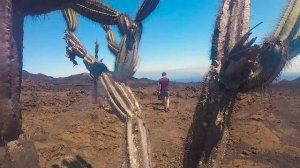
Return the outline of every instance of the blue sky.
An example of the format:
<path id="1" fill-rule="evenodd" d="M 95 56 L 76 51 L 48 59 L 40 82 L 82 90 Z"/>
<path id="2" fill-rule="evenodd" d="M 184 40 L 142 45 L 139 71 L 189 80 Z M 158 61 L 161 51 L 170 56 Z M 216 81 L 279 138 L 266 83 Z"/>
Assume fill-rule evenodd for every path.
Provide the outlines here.
<path id="1" fill-rule="evenodd" d="M 219 8 L 220 0 L 161 0 L 156 10 L 143 22 L 144 28 L 139 52 L 141 59 L 139 69 L 135 76 L 140 77 L 159 78 L 161 71 L 165 71 L 169 72 L 171 78 L 180 78 L 198 76 L 202 75 L 206 72 L 209 65 L 209 53 L 211 45 L 211 37 L 215 19 Z M 24 38 L 24 69 L 34 73 L 42 73 L 56 77 L 67 76 L 78 73 L 87 72 L 83 64 L 78 60 L 79 66 L 73 67 L 71 62 L 65 57 L 65 44 L 63 37 L 66 26 L 60 11 L 56 11 L 45 15 L 32 17 L 26 17 L 24 29 L 25 33 Z M 259 37 L 258 43 L 273 31 L 279 18 L 287 0 L 252 0 L 251 23 L 252 27 L 263 20 L 264 24 L 254 30 L 254 35 Z M 99 24 L 93 22 L 79 15 L 79 27 L 76 34 L 86 47 L 90 53 L 94 53 L 94 44 L 95 40 L 100 41 L 100 48 L 99 57 L 103 58 L 105 63 L 112 70 L 114 59 L 113 55 L 107 50 L 105 35 Z M 142 0 L 103 0 L 111 6 L 134 17 L 137 10 Z M 300 65 L 299 59 L 292 62 L 288 69 L 289 72 L 298 73 Z"/>

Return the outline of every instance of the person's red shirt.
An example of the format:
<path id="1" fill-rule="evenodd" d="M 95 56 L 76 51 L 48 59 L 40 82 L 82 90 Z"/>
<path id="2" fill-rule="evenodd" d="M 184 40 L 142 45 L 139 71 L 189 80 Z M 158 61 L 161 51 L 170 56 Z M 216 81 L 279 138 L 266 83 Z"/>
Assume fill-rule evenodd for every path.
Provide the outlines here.
<path id="1" fill-rule="evenodd" d="M 169 79 L 167 77 L 163 77 L 159 80 L 160 88 L 160 92 L 164 92 L 169 91 Z"/>

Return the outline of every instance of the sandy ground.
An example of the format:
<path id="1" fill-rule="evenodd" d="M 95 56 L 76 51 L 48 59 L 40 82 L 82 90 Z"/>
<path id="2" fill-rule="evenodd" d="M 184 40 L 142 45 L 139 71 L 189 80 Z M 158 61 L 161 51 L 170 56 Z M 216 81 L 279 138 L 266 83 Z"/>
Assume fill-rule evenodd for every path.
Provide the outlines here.
<path id="1" fill-rule="evenodd" d="M 95 103 L 91 93 L 92 85 L 87 75 L 75 76 L 64 79 L 54 79 L 43 76 L 32 76 L 26 74 L 23 82 L 21 99 L 23 106 L 23 129 L 26 134 L 35 144 L 38 151 L 41 167 L 48 168 L 65 156 L 79 155 L 95 168 L 108 168 L 123 167 L 125 158 L 125 131 L 124 124 L 116 117 L 100 89 L 99 94 L 99 103 Z M 222 167 L 300 167 L 300 85 L 291 86 L 283 85 L 266 90 L 263 94 L 255 93 L 239 96 L 238 101 L 234 109 L 230 126 L 230 137 Z M 190 125 L 201 87 L 199 83 L 171 84 L 171 107 L 169 112 L 164 112 L 159 100 L 155 94 L 156 88 L 156 83 L 144 79 L 129 82 L 140 103 L 144 116 L 146 125 L 150 131 L 152 147 L 152 156 L 154 167 L 182 167 L 184 142 Z"/>
<path id="2" fill-rule="evenodd" d="M 233 113 L 232 116 L 230 131 L 230 141 L 229 141 L 224 163 L 224 167 L 252 167 L 271 168 L 300 167 L 300 102 L 300 85 L 296 87 L 274 87 L 266 91 L 262 94 L 255 93 L 250 95 L 241 95 Z"/>

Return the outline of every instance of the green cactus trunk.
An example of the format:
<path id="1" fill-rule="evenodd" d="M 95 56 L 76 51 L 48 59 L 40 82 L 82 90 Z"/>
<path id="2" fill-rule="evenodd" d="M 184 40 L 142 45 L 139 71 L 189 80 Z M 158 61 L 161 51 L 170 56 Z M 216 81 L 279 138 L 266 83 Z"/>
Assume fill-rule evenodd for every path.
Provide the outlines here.
<path id="1" fill-rule="evenodd" d="M 210 71 L 207 75 L 203 84 L 203 87 L 195 113 L 193 118 L 194 118 L 188 133 L 185 149 L 185 153 L 183 166 L 187 168 L 195 168 L 201 166 L 206 166 L 210 167 L 219 165 L 225 151 L 225 147 L 227 135 L 227 123 L 230 117 L 231 109 L 234 104 L 237 92 L 233 91 L 227 91 L 220 83 L 220 71 L 223 63 L 232 47 L 241 39 L 243 35 L 249 31 L 250 7 L 250 0 L 223 0 L 220 9 L 219 14 L 216 21 L 212 43 L 211 57 L 212 63 Z M 216 151 L 216 147 L 218 147 L 218 151 Z"/>
<path id="2" fill-rule="evenodd" d="M 222 155 L 225 149 L 223 145 L 225 143 L 220 143 L 220 139 L 225 139 L 228 137 L 222 135 L 227 132 L 227 122 L 230 116 L 232 106 L 233 106 L 236 95 L 236 93 L 232 92 L 227 92 L 218 86 L 218 82 L 210 72 L 206 78 L 198 103 L 193 119 L 193 121 L 188 133 L 185 149 L 184 164 L 184 168 L 195 168 L 201 165 L 210 165 L 214 163 L 214 167 L 217 163 L 215 161 L 222 161 Z M 219 143 L 219 146 L 219 151 L 223 149 L 223 152 L 217 153 L 215 150 Z"/>

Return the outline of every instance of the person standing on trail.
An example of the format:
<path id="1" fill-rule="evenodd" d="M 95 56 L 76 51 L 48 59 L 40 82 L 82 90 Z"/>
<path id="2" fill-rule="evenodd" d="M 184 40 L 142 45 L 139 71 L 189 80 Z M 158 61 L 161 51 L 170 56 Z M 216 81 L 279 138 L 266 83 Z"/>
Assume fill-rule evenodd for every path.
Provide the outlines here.
<path id="1" fill-rule="evenodd" d="M 162 76 L 158 82 L 158 94 L 159 96 L 162 100 L 163 106 L 164 104 L 164 109 L 166 112 L 169 111 L 169 78 L 168 80 L 167 75 L 165 71 L 164 73 L 163 71 Z"/>

